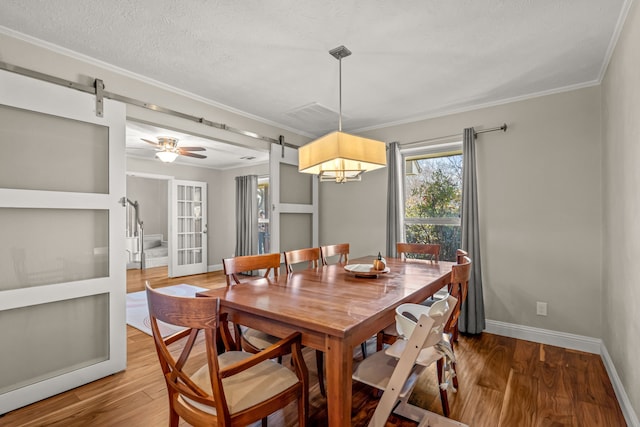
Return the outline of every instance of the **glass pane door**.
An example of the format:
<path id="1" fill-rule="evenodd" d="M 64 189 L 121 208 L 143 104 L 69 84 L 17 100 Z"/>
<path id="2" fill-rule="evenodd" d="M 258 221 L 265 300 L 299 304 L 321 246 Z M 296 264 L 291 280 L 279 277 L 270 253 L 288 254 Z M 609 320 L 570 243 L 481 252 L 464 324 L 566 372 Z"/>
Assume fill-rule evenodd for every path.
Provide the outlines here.
<path id="1" fill-rule="evenodd" d="M 207 231 L 206 216 L 206 183 L 203 182 L 172 180 L 171 203 L 174 208 L 171 217 L 171 222 L 169 249 L 172 255 L 169 270 L 169 277 L 175 277 L 207 272 L 207 242 L 206 235 Z"/>

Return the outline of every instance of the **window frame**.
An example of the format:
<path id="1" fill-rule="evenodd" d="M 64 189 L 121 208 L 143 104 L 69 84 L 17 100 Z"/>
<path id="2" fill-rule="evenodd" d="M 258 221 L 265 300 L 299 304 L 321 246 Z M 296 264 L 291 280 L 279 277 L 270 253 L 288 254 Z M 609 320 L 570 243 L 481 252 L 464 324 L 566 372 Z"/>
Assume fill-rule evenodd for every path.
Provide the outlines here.
<path id="1" fill-rule="evenodd" d="M 407 193 L 408 189 L 406 185 L 406 169 L 407 161 L 451 156 L 456 155 L 463 155 L 462 148 L 462 141 L 458 140 L 456 141 L 434 145 L 403 149 L 399 150 L 402 157 L 403 173 L 402 172 L 403 181 L 403 190 L 402 199 L 403 213 L 401 221 L 402 232 L 406 240 L 406 228 L 410 225 L 424 225 L 447 226 L 461 226 L 461 217 L 460 213 L 457 217 L 430 217 L 426 218 L 414 217 L 408 217 L 406 213 Z"/>

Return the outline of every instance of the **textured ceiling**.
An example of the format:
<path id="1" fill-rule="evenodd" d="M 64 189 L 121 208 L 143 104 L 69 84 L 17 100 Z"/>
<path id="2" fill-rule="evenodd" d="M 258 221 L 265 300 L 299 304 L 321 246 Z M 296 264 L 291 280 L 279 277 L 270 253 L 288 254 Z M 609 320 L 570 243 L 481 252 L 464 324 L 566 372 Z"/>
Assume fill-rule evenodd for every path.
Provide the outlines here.
<path id="1" fill-rule="evenodd" d="M 598 83 L 605 67 L 625 0 L 447 0 L 363 1 L 335 0 L 316 1 L 275 0 L 267 1 L 159 0 L 1 0 L 0 5 L 0 26 L 40 39 L 192 93 L 228 107 L 315 137 L 337 128 L 338 96 L 338 62 L 327 51 L 344 43 L 354 54 L 342 61 L 342 83 L 343 129 L 351 131 L 415 120 L 530 96 Z"/>

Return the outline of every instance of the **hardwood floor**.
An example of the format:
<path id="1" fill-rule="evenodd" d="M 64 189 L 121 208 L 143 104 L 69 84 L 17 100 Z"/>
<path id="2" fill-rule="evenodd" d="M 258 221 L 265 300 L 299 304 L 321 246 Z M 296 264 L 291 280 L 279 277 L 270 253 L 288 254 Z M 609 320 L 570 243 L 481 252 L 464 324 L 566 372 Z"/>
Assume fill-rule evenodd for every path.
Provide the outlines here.
<path id="1" fill-rule="evenodd" d="M 459 392 L 449 394 L 451 417 L 472 426 L 616 426 L 626 425 L 600 356 L 484 333 L 479 336 L 462 336 L 455 348 L 458 359 Z M 128 325 L 128 361 L 127 370 L 6 414 L 0 418 L 0 425 L 5 427 L 22 426 L 166 426 L 168 421 L 166 390 L 151 337 Z M 144 271 L 130 270 L 127 275 L 127 292 L 142 291 L 146 279 L 155 287 L 183 283 L 212 288 L 226 285 L 220 272 L 167 280 L 165 266 Z M 313 351 L 305 348 L 305 356 L 310 372 L 310 426 L 326 426 L 326 402 L 319 392 Z M 353 389 L 352 425 L 366 426 L 375 409 L 377 401 L 371 388 L 355 382 Z M 431 369 L 423 374 L 412 399 L 429 410 L 442 414 L 435 371 Z M 296 426 L 295 408 L 292 406 L 271 416 L 268 421 L 270 426 Z M 413 422 L 392 415 L 387 426 L 416 426 Z M 376 344 L 371 341 L 369 348 L 373 352 Z M 200 344 L 199 350 L 202 357 L 203 350 Z"/>

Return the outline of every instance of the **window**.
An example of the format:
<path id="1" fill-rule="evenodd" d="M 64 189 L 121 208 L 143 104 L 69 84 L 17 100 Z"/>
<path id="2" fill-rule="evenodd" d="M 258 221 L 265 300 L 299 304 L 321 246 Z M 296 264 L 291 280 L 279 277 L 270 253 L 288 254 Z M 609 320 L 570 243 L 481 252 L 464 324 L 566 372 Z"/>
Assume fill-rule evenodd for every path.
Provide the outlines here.
<path id="1" fill-rule="evenodd" d="M 270 253 L 270 224 L 269 220 L 270 216 L 269 201 L 269 182 L 268 178 L 259 178 L 258 183 L 257 195 L 258 215 L 258 254 Z"/>
<path id="2" fill-rule="evenodd" d="M 406 243 L 428 243 L 441 245 L 440 260 L 456 261 L 456 249 L 461 247 L 460 215 L 462 188 L 462 151 L 458 148 L 444 152 L 423 151 L 405 154 L 405 212 L 404 225 Z"/>

